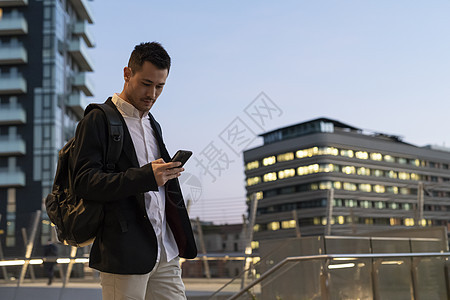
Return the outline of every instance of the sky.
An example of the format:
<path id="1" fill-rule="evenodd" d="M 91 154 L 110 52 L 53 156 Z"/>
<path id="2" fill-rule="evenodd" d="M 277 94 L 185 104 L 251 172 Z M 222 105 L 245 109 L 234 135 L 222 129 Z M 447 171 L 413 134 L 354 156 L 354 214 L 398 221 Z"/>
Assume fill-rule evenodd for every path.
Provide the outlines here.
<path id="1" fill-rule="evenodd" d="M 260 133 L 321 117 L 331 118 L 362 129 L 401 136 L 404 141 L 420 146 L 431 144 L 450 147 L 450 100 L 450 1 L 388 0 L 366 1 L 357 0 L 235 1 L 206 1 L 97 0 L 90 2 L 95 22 L 90 28 L 96 40 L 96 47 L 90 51 L 96 69 L 91 76 L 95 84 L 95 95 L 91 102 L 101 102 L 123 88 L 123 70 L 135 45 L 146 41 L 159 41 L 172 56 L 172 67 L 163 92 L 151 112 L 162 126 L 166 146 L 172 155 L 179 149 L 191 150 L 195 153 L 185 166 L 186 170 L 180 179 L 185 197 L 193 200 L 190 209 L 191 217 L 220 224 L 240 223 L 246 211 L 245 177 L 242 150 L 262 145 Z M 249 112 L 262 103 L 270 104 L 265 112 L 264 123 Z M 231 135 L 245 129 L 245 136 Z"/>

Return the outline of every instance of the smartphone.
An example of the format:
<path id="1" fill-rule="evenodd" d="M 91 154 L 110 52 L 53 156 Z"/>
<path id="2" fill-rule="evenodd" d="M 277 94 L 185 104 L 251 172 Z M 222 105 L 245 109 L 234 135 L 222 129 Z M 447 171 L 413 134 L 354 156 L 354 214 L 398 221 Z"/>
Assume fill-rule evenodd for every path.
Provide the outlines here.
<path id="1" fill-rule="evenodd" d="M 190 157 L 192 154 L 192 152 L 187 150 L 178 150 L 171 160 L 171 162 L 173 162 L 178 161 L 182 163 L 180 167 L 182 167 Z"/>

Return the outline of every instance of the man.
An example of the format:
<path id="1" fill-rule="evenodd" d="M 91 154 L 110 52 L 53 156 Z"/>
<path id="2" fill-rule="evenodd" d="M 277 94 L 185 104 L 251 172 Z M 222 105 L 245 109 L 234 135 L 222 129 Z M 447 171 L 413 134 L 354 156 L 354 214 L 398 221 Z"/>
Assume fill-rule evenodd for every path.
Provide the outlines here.
<path id="1" fill-rule="evenodd" d="M 124 69 L 124 86 L 121 94 L 115 94 L 106 102 L 120 113 L 124 129 L 123 149 L 113 173 L 106 172 L 105 161 L 109 135 L 106 117 L 101 110 L 95 109 L 88 113 L 79 123 L 76 133 L 77 142 L 74 151 L 74 189 L 76 194 L 86 199 L 104 202 L 104 220 L 92 247 L 90 255 L 90 267 L 100 270 L 103 299 L 186 299 L 178 257 L 194 258 L 197 253 L 194 238 L 177 177 L 184 171 L 179 162 L 170 162 L 170 157 L 162 138 L 161 127 L 149 112 L 163 90 L 170 68 L 170 56 L 158 42 L 137 44 L 131 55 L 128 64 Z"/>
<path id="2" fill-rule="evenodd" d="M 54 267 L 56 263 L 57 253 L 58 255 L 58 249 L 56 245 L 49 239 L 47 243 L 48 244 L 44 246 L 44 255 L 45 259 L 43 264 L 44 266 L 45 271 L 47 275 L 48 280 L 47 284 L 50 285 L 52 284 L 54 276 Z"/>

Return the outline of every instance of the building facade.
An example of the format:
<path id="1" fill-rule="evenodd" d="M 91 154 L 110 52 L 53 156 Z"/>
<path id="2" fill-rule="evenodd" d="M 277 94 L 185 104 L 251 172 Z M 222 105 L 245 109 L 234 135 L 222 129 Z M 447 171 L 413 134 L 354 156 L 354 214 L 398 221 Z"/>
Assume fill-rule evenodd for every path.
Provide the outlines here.
<path id="1" fill-rule="evenodd" d="M 93 95 L 93 87 L 86 73 L 93 71 L 93 65 L 87 50 L 95 45 L 88 27 L 93 23 L 92 14 L 86 0 L 0 0 L 1 17 L 0 22 L 0 215 L 0 240 L 7 255 L 24 255 L 22 228 L 29 229 L 36 211 L 41 210 L 43 214 L 36 239 L 36 243 L 45 243 L 50 235 L 50 222 L 46 221 L 45 210 L 42 205 L 45 197 L 51 189 L 56 166 L 58 150 L 71 137 L 87 103 L 87 97 Z"/>
<path id="2" fill-rule="evenodd" d="M 246 187 L 249 199 L 255 197 L 257 205 L 254 233 L 254 241 L 275 238 L 292 237 L 298 235 L 296 228 L 298 223 L 301 236 L 322 235 L 355 235 L 392 229 L 408 228 L 414 226 L 449 226 L 450 214 L 450 149 L 433 146 L 420 147 L 403 142 L 400 137 L 377 133 L 367 133 L 362 130 L 331 119 L 321 118 L 261 134 L 264 140 L 263 145 L 244 152 Z"/>

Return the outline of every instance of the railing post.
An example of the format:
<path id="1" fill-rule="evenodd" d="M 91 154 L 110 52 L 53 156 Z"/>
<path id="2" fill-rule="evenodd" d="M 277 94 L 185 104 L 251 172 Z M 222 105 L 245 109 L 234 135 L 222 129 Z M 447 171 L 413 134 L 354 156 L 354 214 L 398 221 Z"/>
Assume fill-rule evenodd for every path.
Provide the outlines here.
<path id="1" fill-rule="evenodd" d="M 41 210 L 37 210 L 39 211 L 36 211 L 34 220 L 32 226 L 31 235 L 30 233 L 30 238 L 27 244 L 25 256 L 25 262 L 23 266 L 22 267 L 19 279 L 17 285 L 18 287 L 22 284 L 29 264 L 29 260 L 31 256 L 34 245 L 34 242 L 41 216 Z"/>
<path id="2" fill-rule="evenodd" d="M 65 276 L 63 282 L 63 288 L 66 287 L 66 286 L 69 281 L 71 274 L 72 269 L 74 264 L 77 250 L 77 247 L 73 247 L 72 245 L 70 255 L 70 261 L 67 268 Z"/>

